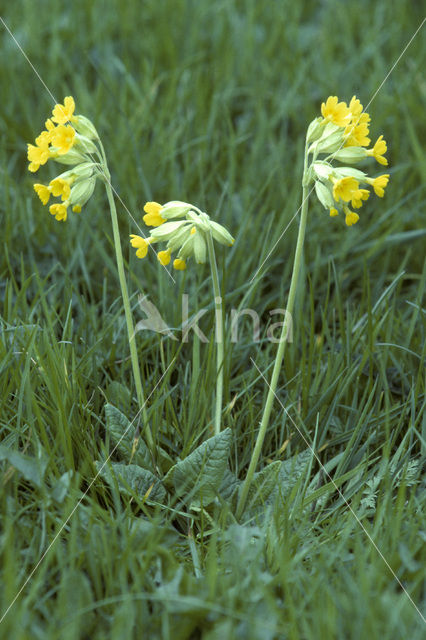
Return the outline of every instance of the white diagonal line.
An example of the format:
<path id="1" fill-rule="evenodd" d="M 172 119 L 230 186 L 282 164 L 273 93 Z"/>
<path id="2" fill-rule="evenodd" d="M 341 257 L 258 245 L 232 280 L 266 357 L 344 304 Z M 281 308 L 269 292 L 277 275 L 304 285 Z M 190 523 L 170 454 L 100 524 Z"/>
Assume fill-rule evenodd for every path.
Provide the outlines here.
<path id="1" fill-rule="evenodd" d="M 311 445 L 297 425 L 277 395 L 274 390 L 273 392 L 274 396 L 290 420 L 297 431 L 304 441 L 306 445 L 310 450 L 317 461 L 321 468 L 340 496 L 357 522 L 364 532 L 373 546 L 384 562 L 394 578 L 406 595 L 424 623 L 426 624 L 426 619 L 388 562 L 368 532 L 365 527 L 352 508 L 331 476 L 322 463 L 320 459 Z M 265 382 L 270 390 L 272 390 L 266 378 L 260 370 L 253 358 L 251 356 L 250 359 Z"/>
<path id="2" fill-rule="evenodd" d="M 426 18 L 424 18 L 419 26 L 408 42 L 399 56 L 367 104 L 363 109 L 362 113 L 364 113 L 371 104 L 382 87 L 399 62 L 414 39 L 422 27 L 426 20 Z M 269 258 L 284 235 L 298 214 L 306 200 L 308 199 L 314 190 L 314 186 L 312 188 L 289 222 L 260 265 L 253 276 L 250 280 L 249 285 L 253 282 L 264 265 Z M 334 153 L 330 155 L 331 160 L 343 146 L 344 142 L 341 145 Z"/>
<path id="3" fill-rule="evenodd" d="M 0 619 L 0 625 L 34 574 L 49 551 L 52 547 L 71 518 L 89 491 L 104 467 L 109 461 L 130 428 L 139 416 L 149 399 L 157 388 L 176 359 L 174 357 L 146 399 L 144 403 L 140 408 L 133 419 L 125 430 L 123 434 L 102 465 L 99 469 L 87 488 L 76 504 L 69 515 L 65 520 L 56 534 L 34 567 L 13 599 L 10 603 Z"/>
<path id="4" fill-rule="evenodd" d="M 22 47 L 13 34 L 1 15 L 0 20 L 9 34 L 24 57 L 42 84 L 52 99 L 55 105 L 58 102 L 44 81 L 35 67 L 32 63 Z M 116 190 L 103 171 L 102 173 L 103 178 L 106 181 L 116 197 L 122 205 L 127 213 L 141 234 L 144 239 L 146 239 L 144 232 L 127 207 Z M 174 283 L 176 283 L 175 279 L 165 265 L 162 265 Z M 150 243 L 149 247 L 157 256 L 157 253 L 152 245 Z M 86 154 L 94 161 L 92 154 L 88 153 Z"/>

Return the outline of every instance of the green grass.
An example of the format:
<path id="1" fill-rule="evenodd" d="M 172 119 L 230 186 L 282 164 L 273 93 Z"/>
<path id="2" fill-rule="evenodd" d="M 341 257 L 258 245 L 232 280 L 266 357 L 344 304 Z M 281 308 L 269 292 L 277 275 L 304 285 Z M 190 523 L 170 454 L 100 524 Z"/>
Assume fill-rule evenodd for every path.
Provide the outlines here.
<path id="1" fill-rule="evenodd" d="M 391 180 L 384 199 L 370 198 L 356 227 L 346 228 L 341 219 L 331 219 L 311 198 L 302 279 L 296 302 L 293 342 L 287 350 L 278 395 L 286 410 L 275 403 L 259 469 L 304 451 L 310 441 L 333 483 L 312 456 L 309 469 L 271 506 L 236 523 L 231 498 L 197 511 L 171 493 L 157 506 L 96 478 L 96 464 L 113 449 L 106 427 L 105 403 L 113 403 L 132 421 L 137 411 L 107 203 L 100 184 L 82 214 L 60 225 L 35 198 L 24 146 L 41 130 L 53 101 L 1 24 L 0 208 L 0 438 L 2 447 L 21 453 L 20 463 L 0 459 L 0 614 L 5 611 L 65 521 L 71 517 L 0 626 L 0 636 L 8 639 L 147 638 L 266 639 L 423 638 L 423 621 L 358 522 L 362 524 L 419 609 L 425 614 L 425 441 L 424 208 L 425 138 L 424 31 L 415 39 L 369 107 L 374 141 L 382 132 L 388 143 Z M 226 342 L 224 426 L 232 429 L 231 471 L 244 479 L 268 390 L 254 364 L 268 377 L 277 348 L 266 337 L 271 310 L 285 306 L 297 233 L 297 220 L 280 236 L 300 204 L 303 144 L 306 128 L 328 94 L 349 100 L 354 93 L 367 105 L 424 16 L 404 2 L 304 2 L 152 0 L 121 3 L 39 3 L 17 0 L 1 14 L 56 99 L 73 94 L 79 112 L 93 119 L 104 143 L 115 188 L 138 223 L 145 200 L 187 200 L 206 210 L 237 237 L 234 247 L 217 251 L 227 309 L 253 307 L 261 317 L 261 342 L 253 343 L 249 322 L 241 322 L 239 343 Z M 215 374 L 215 344 L 173 341 L 147 331 L 136 334 L 145 392 L 153 435 L 162 451 L 156 472 L 163 477 L 174 462 L 188 455 L 212 433 Z M 147 294 L 171 327 L 181 327 L 180 293 L 188 293 L 190 313 L 212 304 L 208 267 L 192 267 L 173 282 L 152 257 L 139 262 L 127 245 L 128 234 L 136 231 L 123 206 L 117 206 L 136 322 L 144 317 L 137 305 L 137 293 Z M 206 335 L 213 336 L 213 311 L 199 322 Z M 55 174 L 49 165 L 39 170 L 40 182 Z M 279 239 L 257 278 L 251 278 Z"/>

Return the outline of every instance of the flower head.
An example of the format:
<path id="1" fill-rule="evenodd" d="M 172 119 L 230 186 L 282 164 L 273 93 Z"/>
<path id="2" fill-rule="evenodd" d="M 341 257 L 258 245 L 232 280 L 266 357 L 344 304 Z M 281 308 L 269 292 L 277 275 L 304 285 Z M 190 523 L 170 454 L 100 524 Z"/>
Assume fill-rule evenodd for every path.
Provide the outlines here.
<path id="1" fill-rule="evenodd" d="M 337 179 L 331 176 L 330 180 L 331 179 L 333 183 L 333 196 L 337 203 L 340 199 L 344 201 L 348 202 L 352 199 L 353 195 L 359 188 L 359 184 L 357 180 L 353 177 L 348 176 L 343 178 Z"/>
<path id="2" fill-rule="evenodd" d="M 156 202 L 147 202 L 144 207 L 144 211 L 147 213 L 142 217 L 146 225 L 155 227 L 159 226 L 167 220 L 161 216 L 162 206 Z"/>
<path id="3" fill-rule="evenodd" d="M 51 196 L 61 198 L 62 202 L 51 204 L 49 209 L 51 214 L 58 220 L 65 221 L 67 217 L 67 209 L 70 205 L 74 213 L 81 212 L 82 207 L 92 195 L 99 172 L 99 163 L 94 162 L 90 154 L 98 150 L 94 140 L 100 140 L 93 125 L 85 116 L 74 115 L 75 105 L 73 98 L 69 96 L 64 99 L 64 104 L 55 104 L 52 117 L 46 120 L 45 129 L 35 138 L 35 145 L 28 144 L 29 171 L 35 172 L 50 159 L 64 165 L 75 165 L 71 169 L 62 173 L 51 180 L 48 186 L 38 183 L 34 184 L 34 189 L 43 204 L 47 204 Z"/>
<path id="4" fill-rule="evenodd" d="M 354 209 L 360 209 L 369 198 L 370 192 L 367 187 L 372 186 L 376 195 L 382 198 L 389 179 L 389 173 L 370 179 L 366 173 L 351 166 L 373 156 L 380 164 L 388 165 L 384 155 L 388 149 L 382 134 L 371 149 L 366 148 L 371 143 L 369 130 L 371 118 L 357 97 L 353 96 L 348 105 L 344 102 L 339 102 L 337 96 L 330 96 L 321 106 L 322 117 L 315 118 L 308 127 L 306 139 L 307 147 L 303 185 L 306 189 L 314 181 L 316 195 L 324 208 L 329 211 L 331 217 L 337 216 L 340 211 L 344 211 L 346 224 L 352 227 L 359 219 L 359 215 L 347 207 L 349 202 Z M 333 160 L 348 166 L 334 166 Z M 312 160 L 309 164 L 309 157 L 312 153 Z M 322 160 L 321 155 L 325 156 Z"/>
<path id="5" fill-rule="evenodd" d="M 52 121 L 60 125 L 66 124 L 68 122 L 73 120 L 73 116 L 75 108 L 75 103 L 72 95 L 64 98 L 64 104 L 56 104 L 52 112 Z"/>
<path id="6" fill-rule="evenodd" d="M 178 258 L 174 260 L 173 265 L 174 269 L 179 270 L 185 270 L 186 268 L 186 261 Z"/>
<path id="7" fill-rule="evenodd" d="M 36 140 L 36 145 L 28 144 L 27 146 L 28 150 L 27 153 L 27 157 L 30 162 L 28 169 L 32 172 L 35 172 L 39 169 L 40 165 L 44 165 L 48 160 L 50 156 L 49 141 L 44 137 L 39 136 Z"/>
<path id="8" fill-rule="evenodd" d="M 325 103 L 322 103 L 321 108 L 321 113 L 325 120 L 333 123 L 341 127 L 346 126 L 349 122 L 351 114 L 350 110 L 345 102 L 338 102 L 337 96 L 330 96 Z"/>
<path id="9" fill-rule="evenodd" d="M 70 185 L 72 181 L 69 178 L 68 180 L 60 177 L 56 177 L 58 178 L 53 179 L 49 184 L 51 192 L 54 197 L 61 197 L 62 201 L 68 199 L 70 195 Z"/>
<path id="10" fill-rule="evenodd" d="M 166 249 L 161 251 L 157 255 L 159 262 L 166 267 L 171 261 L 172 253 L 177 251 L 177 257 L 173 262 L 174 269 L 185 270 L 188 258 L 193 256 L 198 264 L 202 264 L 206 262 L 208 250 L 208 243 L 213 239 L 224 245 L 232 245 L 234 240 L 227 230 L 221 225 L 211 220 L 209 216 L 196 207 L 188 203 L 179 201 L 170 201 L 163 205 L 155 202 L 147 202 L 144 208 L 145 214 L 143 218 L 146 224 L 154 227 L 148 239 L 144 239 L 139 236 L 131 235 L 131 245 L 137 249 L 136 255 L 142 258 L 147 255 L 147 248 L 149 243 L 163 242 L 167 243 Z"/>
<path id="11" fill-rule="evenodd" d="M 41 201 L 45 206 L 48 202 L 50 198 L 51 190 L 46 186 L 42 184 L 36 184 L 38 183 L 34 184 L 34 189 Z"/>
<path id="12" fill-rule="evenodd" d="M 347 226 L 351 226 L 355 224 L 359 219 L 359 215 L 356 213 L 350 210 L 347 206 L 343 206 L 343 210 L 345 214 L 345 222 Z"/>
<path id="13" fill-rule="evenodd" d="M 384 190 L 388 183 L 389 179 L 389 174 L 384 174 L 375 178 L 366 178 L 367 183 L 373 187 L 375 194 L 379 197 L 384 197 Z"/>
<path id="14" fill-rule="evenodd" d="M 386 166 L 388 165 L 388 161 L 384 156 L 387 150 L 387 146 L 386 142 L 381 134 L 377 140 L 372 149 L 367 150 L 367 156 L 373 156 L 376 160 L 379 163 Z"/>
<path id="15" fill-rule="evenodd" d="M 67 203 L 57 203 L 50 205 L 49 210 L 49 212 L 54 216 L 56 220 L 61 221 L 66 221 L 67 219 Z"/>
<path id="16" fill-rule="evenodd" d="M 136 254 L 137 258 L 144 258 L 147 254 L 150 241 L 142 237 L 137 235 L 131 234 L 131 246 L 137 249 Z"/>
<path id="17" fill-rule="evenodd" d="M 75 137 L 76 133 L 74 128 L 70 125 L 64 125 L 60 124 L 51 133 L 51 143 L 54 148 L 59 155 L 64 155 L 71 149 L 75 142 Z"/>

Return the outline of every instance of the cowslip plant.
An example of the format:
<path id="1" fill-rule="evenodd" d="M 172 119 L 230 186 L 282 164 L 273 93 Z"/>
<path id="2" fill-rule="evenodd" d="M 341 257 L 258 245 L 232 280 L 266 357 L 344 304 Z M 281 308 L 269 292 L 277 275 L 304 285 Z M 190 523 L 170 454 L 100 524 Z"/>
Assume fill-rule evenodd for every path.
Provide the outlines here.
<path id="1" fill-rule="evenodd" d="M 72 96 L 67 96 L 62 104 L 56 104 L 53 109 L 51 118 L 46 121 L 45 128 L 35 139 L 35 144 L 28 144 L 29 171 L 34 173 L 49 161 L 72 166 L 72 168 L 59 174 L 47 184 L 35 183 L 34 189 L 43 204 L 48 205 L 51 197 L 60 199 L 50 204 L 49 210 L 56 220 L 64 222 L 68 219 L 68 207 L 75 213 L 79 213 L 93 193 L 97 179 L 101 180 L 105 187 L 110 209 L 118 273 L 125 314 L 132 368 L 138 403 L 144 419 L 144 433 L 153 456 L 154 446 L 149 426 L 135 341 L 135 334 L 124 268 L 117 215 L 111 183 L 111 178 L 103 146 L 95 127 L 91 121 L 84 116 L 75 114 L 75 102 Z"/>
<path id="2" fill-rule="evenodd" d="M 262 446 L 268 426 L 274 398 L 285 352 L 288 324 L 293 312 L 299 277 L 307 219 L 309 194 L 314 190 L 320 202 L 329 212 L 331 217 L 337 216 L 341 210 L 344 214 L 346 225 L 351 226 L 358 222 L 360 216 L 349 208 L 349 204 L 358 210 L 369 197 L 370 191 L 362 186 L 371 186 L 377 196 L 383 197 L 389 178 L 389 173 L 373 178 L 352 166 L 364 159 L 372 157 L 380 164 L 385 166 L 389 163 L 385 157 L 387 146 L 383 136 L 379 136 L 372 148 L 367 148 L 371 141 L 369 137 L 370 116 L 365 112 L 359 100 L 354 95 L 348 105 L 334 96 L 330 96 L 321 106 L 321 115 L 312 121 L 307 130 L 305 146 L 301 212 L 299 228 L 285 318 L 260 426 L 247 473 L 239 498 L 236 514 L 237 520 L 242 514 L 260 455 Z M 345 165 L 335 167 L 334 160 Z"/>
<path id="3" fill-rule="evenodd" d="M 223 387 L 223 370 L 224 356 L 223 333 L 223 305 L 220 288 L 218 271 L 213 239 L 226 246 L 232 246 L 234 239 L 225 227 L 212 220 L 208 214 L 191 204 L 179 201 L 170 201 L 163 205 L 155 202 L 147 202 L 144 208 L 145 214 L 143 218 L 144 222 L 153 229 L 147 238 L 132 234 L 130 242 L 136 250 L 136 256 L 141 259 L 147 256 L 149 246 L 162 242 L 166 242 L 166 249 L 157 253 L 157 258 L 160 263 L 165 266 L 171 262 L 172 253 L 177 252 L 177 257 L 173 260 L 173 265 L 176 270 L 185 270 L 189 259 L 193 257 L 198 264 L 203 264 L 208 260 L 210 265 L 213 287 L 215 310 L 215 338 L 217 347 L 216 370 L 216 391 L 214 429 L 217 435 L 221 429 L 221 422 Z"/>

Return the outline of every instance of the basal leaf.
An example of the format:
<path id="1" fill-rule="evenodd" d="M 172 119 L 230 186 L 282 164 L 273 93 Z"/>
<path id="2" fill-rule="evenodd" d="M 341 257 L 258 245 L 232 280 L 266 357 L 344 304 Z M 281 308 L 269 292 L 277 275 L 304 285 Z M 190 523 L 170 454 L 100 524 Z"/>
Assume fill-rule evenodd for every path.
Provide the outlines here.
<path id="1" fill-rule="evenodd" d="M 166 492 L 162 483 L 152 472 L 137 465 L 133 464 L 108 463 L 103 466 L 101 462 L 94 462 L 100 475 L 112 489 L 117 485 L 122 495 L 129 496 L 136 494 L 141 498 L 146 497 L 147 502 L 153 501 L 158 502 L 162 502 L 166 496 Z"/>
<path id="2" fill-rule="evenodd" d="M 110 436 L 113 445 L 117 446 L 117 450 L 125 461 L 130 461 L 133 447 L 136 428 L 136 424 L 131 424 L 127 417 L 121 411 L 111 404 L 105 404 L 106 425 L 106 429 Z M 146 469 L 152 469 L 152 463 L 149 450 L 142 438 L 139 436 L 135 453 L 131 462 Z"/>
<path id="3" fill-rule="evenodd" d="M 164 480 L 166 486 L 175 491 L 177 497 L 188 496 L 191 503 L 206 506 L 213 501 L 218 493 L 225 474 L 232 438 L 232 431 L 228 428 L 204 442 L 188 456 L 171 468 Z"/>

